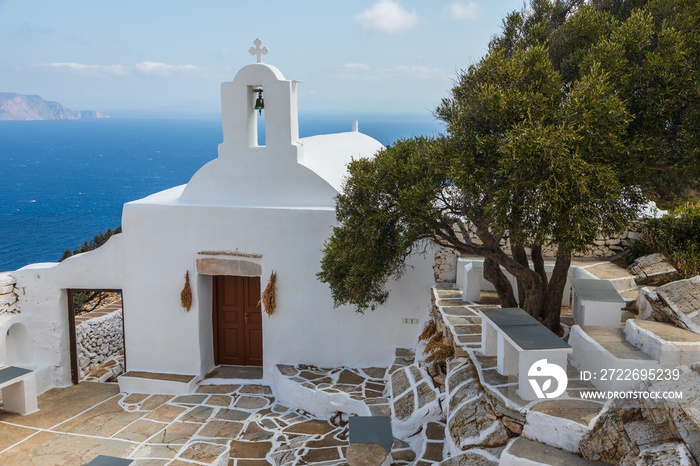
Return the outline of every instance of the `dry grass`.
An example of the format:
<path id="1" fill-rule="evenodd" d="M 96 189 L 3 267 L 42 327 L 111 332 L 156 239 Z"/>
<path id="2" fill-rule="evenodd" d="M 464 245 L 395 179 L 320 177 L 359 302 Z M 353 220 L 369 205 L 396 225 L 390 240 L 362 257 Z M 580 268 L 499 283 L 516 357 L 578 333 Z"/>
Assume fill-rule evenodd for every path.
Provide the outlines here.
<path id="1" fill-rule="evenodd" d="M 427 341 L 435 334 L 437 330 L 437 326 L 434 320 L 430 320 L 425 326 L 423 330 L 419 336 L 419 341 Z"/>
<path id="2" fill-rule="evenodd" d="M 453 346 L 443 344 L 433 350 L 433 351 L 425 360 L 426 363 L 443 363 L 450 359 L 454 357 L 455 352 Z"/>
<path id="3" fill-rule="evenodd" d="M 436 323 L 434 321 L 430 321 L 424 329 L 419 338 L 424 341 L 428 340 L 423 353 L 428 355 L 424 362 L 429 364 L 438 363 L 443 363 L 454 356 L 454 346 L 444 343 L 444 339 L 442 333 L 438 331 Z"/>

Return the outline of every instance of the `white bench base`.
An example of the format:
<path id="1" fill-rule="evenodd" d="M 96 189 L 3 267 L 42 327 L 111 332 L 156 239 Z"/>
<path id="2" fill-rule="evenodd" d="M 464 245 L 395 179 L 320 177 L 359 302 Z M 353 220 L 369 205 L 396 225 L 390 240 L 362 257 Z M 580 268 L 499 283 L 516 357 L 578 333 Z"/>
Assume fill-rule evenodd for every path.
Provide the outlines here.
<path id="1" fill-rule="evenodd" d="M 572 292 L 572 315 L 577 325 L 584 326 L 595 326 L 619 328 L 621 324 L 621 312 L 626 303 L 609 281 L 603 280 L 585 280 L 578 279 L 573 281 Z M 576 288 L 581 285 L 588 282 L 588 287 L 600 288 L 600 295 L 610 295 L 610 300 L 602 300 L 598 294 L 594 296 L 592 290 L 582 290 Z"/>
<path id="2" fill-rule="evenodd" d="M 545 358 L 548 364 L 556 364 L 566 372 L 569 353 L 573 351 L 571 347 L 543 348 L 535 348 L 525 349 L 519 346 L 507 333 L 492 322 L 484 313 L 480 312 L 482 319 L 482 351 L 485 356 L 497 356 L 497 372 L 503 376 L 518 375 L 518 388 L 516 392 L 522 399 L 530 401 L 540 399 L 530 383 L 528 373 L 532 364 Z M 526 332 L 527 325 L 522 327 Z M 536 326 L 543 325 L 537 322 Z"/>
<path id="3" fill-rule="evenodd" d="M 15 377 L 0 384 L 0 388 L 2 392 L 3 405 L 3 409 L 7 411 L 14 412 L 24 415 L 30 414 L 38 411 L 37 393 L 36 386 L 36 379 L 33 370 Z M 1 370 L 18 369 L 13 367 L 9 367 Z"/>

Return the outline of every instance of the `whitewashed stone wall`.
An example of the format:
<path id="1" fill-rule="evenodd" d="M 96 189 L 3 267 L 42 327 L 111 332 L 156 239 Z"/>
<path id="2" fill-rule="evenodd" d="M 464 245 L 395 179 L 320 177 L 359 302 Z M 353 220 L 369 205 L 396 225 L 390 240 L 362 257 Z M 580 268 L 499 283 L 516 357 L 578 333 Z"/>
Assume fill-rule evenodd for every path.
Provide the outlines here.
<path id="1" fill-rule="evenodd" d="M 18 296 L 19 298 L 19 291 L 16 287 L 16 280 L 11 276 L 9 272 L 0 273 L 0 315 L 5 314 L 20 314 Z"/>
<path id="2" fill-rule="evenodd" d="M 115 354 L 123 354 L 123 339 L 122 310 L 112 312 L 112 313 L 91 319 L 76 326 L 76 338 L 78 349 L 78 357 L 81 379 L 93 368 Z"/>
<path id="3" fill-rule="evenodd" d="M 456 278 L 456 262 L 459 255 L 457 252 L 451 249 L 441 247 L 436 251 L 433 268 L 435 281 L 437 283 L 442 283 L 455 282 Z"/>
<path id="4" fill-rule="evenodd" d="M 641 222 L 636 222 L 626 231 L 618 237 L 607 237 L 599 236 L 585 253 L 578 253 L 574 254 L 575 257 L 608 258 L 615 256 L 625 250 L 633 240 L 637 238 L 643 225 Z M 454 282 L 456 279 L 456 264 L 459 254 L 453 250 L 441 247 L 435 254 L 435 258 L 433 267 L 435 280 L 437 283 L 446 282 Z M 550 258 L 556 256 L 556 250 L 544 248 L 542 256 Z M 503 241 L 502 246 L 506 253 L 510 253 L 510 246 L 507 241 Z M 471 240 L 477 244 L 481 244 L 481 241 L 475 237 Z M 455 232 L 461 239 L 461 232 Z"/>

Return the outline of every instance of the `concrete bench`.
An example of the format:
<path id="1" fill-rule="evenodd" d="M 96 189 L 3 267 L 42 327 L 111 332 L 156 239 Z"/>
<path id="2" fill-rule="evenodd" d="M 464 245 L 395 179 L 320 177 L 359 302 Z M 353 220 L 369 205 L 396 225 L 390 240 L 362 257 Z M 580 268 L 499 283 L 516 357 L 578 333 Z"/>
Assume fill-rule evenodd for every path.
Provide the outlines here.
<path id="1" fill-rule="evenodd" d="M 572 312 L 574 320 L 578 325 L 585 326 L 620 327 L 621 321 L 621 310 L 625 306 L 625 302 L 612 284 L 608 280 L 586 279 L 572 279 Z"/>
<path id="2" fill-rule="evenodd" d="M 488 309 L 480 310 L 482 333 L 482 350 L 485 356 L 497 356 L 497 371 L 502 375 L 518 375 L 518 386 L 517 393 L 523 400 L 534 400 L 539 398 L 528 380 L 528 373 L 532 365 L 539 360 L 546 359 L 548 364 L 556 364 L 565 371 L 567 367 L 568 354 L 572 352 L 572 347 L 565 342 L 541 323 L 521 309 L 517 308 L 506 308 L 502 309 Z"/>
<path id="3" fill-rule="evenodd" d="M 25 415 L 38 411 L 37 395 L 35 373 L 31 370 L 13 366 L 9 366 L 4 368 L 0 369 L 0 388 L 2 391 L 2 395 L 4 410 L 19 413 Z"/>
<path id="4" fill-rule="evenodd" d="M 391 451 L 394 440 L 391 425 L 391 418 L 387 416 L 354 416 L 349 418 L 349 444 L 347 456 L 349 464 L 364 464 L 389 465 L 391 462 Z"/>
<path id="5" fill-rule="evenodd" d="M 129 466 L 135 464 L 134 460 L 115 457 L 103 455 L 99 455 L 93 459 L 93 460 L 86 464 L 86 466 Z"/>

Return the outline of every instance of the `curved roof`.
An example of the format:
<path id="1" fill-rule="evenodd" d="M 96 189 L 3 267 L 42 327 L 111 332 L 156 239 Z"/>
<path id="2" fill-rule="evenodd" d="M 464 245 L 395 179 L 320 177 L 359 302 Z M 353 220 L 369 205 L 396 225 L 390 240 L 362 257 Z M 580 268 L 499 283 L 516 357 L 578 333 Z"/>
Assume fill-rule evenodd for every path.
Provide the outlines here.
<path id="1" fill-rule="evenodd" d="M 383 148 L 382 144 L 367 135 L 355 131 L 350 132 L 316 136 L 300 139 L 297 144 L 284 147 L 260 147 L 241 151 L 233 148 L 222 156 L 208 163 L 197 171 L 179 197 L 180 202 L 196 204 L 256 207 L 333 207 L 335 195 L 340 192 L 347 174 L 347 164 L 354 159 L 373 157 L 376 152 Z"/>
<path id="2" fill-rule="evenodd" d="M 303 149 L 302 154 L 298 162 L 311 170 L 322 178 L 338 192 L 340 192 L 347 174 L 347 165 L 354 159 L 373 157 L 375 153 L 384 147 L 380 142 L 369 136 L 356 131 L 314 136 L 299 139 Z"/>

